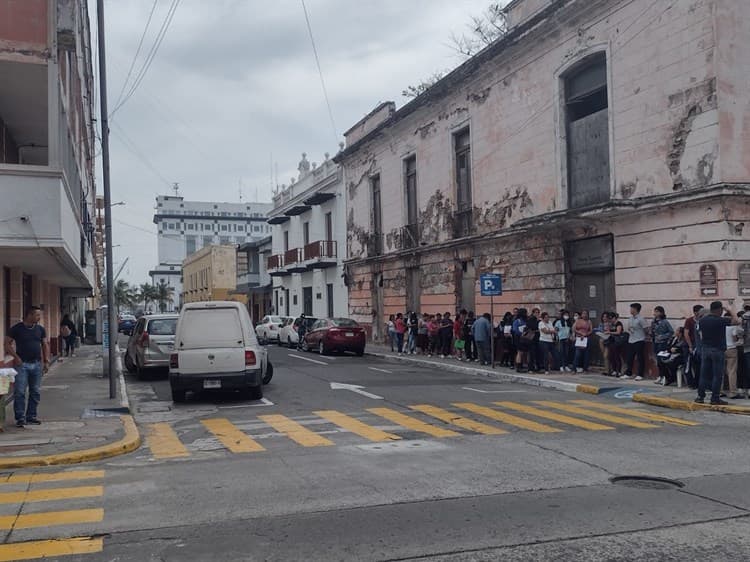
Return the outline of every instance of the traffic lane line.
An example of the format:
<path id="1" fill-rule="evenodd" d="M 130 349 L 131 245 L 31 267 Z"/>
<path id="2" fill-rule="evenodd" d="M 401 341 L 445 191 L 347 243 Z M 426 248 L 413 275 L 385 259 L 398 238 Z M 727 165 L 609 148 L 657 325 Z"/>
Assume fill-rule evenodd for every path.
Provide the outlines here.
<path id="1" fill-rule="evenodd" d="M 246 453 L 263 451 L 266 449 L 256 441 L 252 439 L 226 418 L 214 418 L 210 419 L 201 420 L 201 422 L 227 449 L 234 453 Z"/>
<path id="2" fill-rule="evenodd" d="M 702 424 L 695 422 L 679 418 L 652 413 L 637 409 L 633 409 L 607 404 L 596 403 L 586 400 L 574 400 L 570 402 L 580 405 L 632 416 L 655 421 L 659 421 L 676 425 L 687 426 L 697 426 Z"/>
<path id="3" fill-rule="evenodd" d="M 495 410 L 491 408 L 477 405 L 472 403 L 454 403 L 453 406 L 470 411 L 477 414 L 523 429 L 539 433 L 552 433 L 563 432 L 560 429 L 523 418 Z"/>
<path id="4" fill-rule="evenodd" d="M 391 374 L 394 372 L 384 369 L 382 369 L 374 367 L 368 367 L 368 369 L 375 371 L 381 372 L 384 373 Z"/>
<path id="5" fill-rule="evenodd" d="M 288 356 L 317 364 L 327 366 L 329 365 L 329 363 L 309 358 L 294 354 L 288 354 Z"/>
<path id="6" fill-rule="evenodd" d="M 369 408 L 367 411 L 383 418 L 405 428 L 424 433 L 440 438 L 449 437 L 460 436 L 460 433 L 447 429 L 432 425 L 389 408 Z"/>
<path id="7" fill-rule="evenodd" d="M 588 430 L 596 431 L 603 430 L 612 430 L 616 429 L 613 427 L 568 416 L 517 403 L 501 401 L 503 402 L 494 402 L 494 404 L 509 409 L 565 424 Z"/>
<path id="8" fill-rule="evenodd" d="M 75 480 L 96 479 L 100 479 L 104 478 L 105 470 L 93 470 L 91 471 L 71 471 L 55 473 L 40 473 L 18 474 L 11 474 L 0 477 L 0 484 L 6 483 L 9 484 L 26 484 Z"/>
<path id="9" fill-rule="evenodd" d="M 0 493 L 0 504 L 31 502 L 54 501 L 60 500 L 81 498 L 98 497 L 103 495 L 103 486 L 81 486 L 83 487 L 61 488 L 53 488 L 38 490 L 29 490 L 18 492 L 8 492 Z"/>
<path id="10" fill-rule="evenodd" d="M 344 429 L 374 442 L 380 442 L 401 440 L 400 436 L 382 431 L 366 424 L 352 417 L 334 410 L 323 410 L 312 412 L 316 415 L 319 416 Z"/>
<path id="11" fill-rule="evenodd" d="M 162 422 L 149 425 L 149 432 L 147 438 L 147 443 L 151 451 L 155 458 L 172 458 L 185 457 L 189 456 L 189 452 L 179 439 L 177 435 L 168 423 Z"/>
<path id="12" fill-rule="evenodd" d="M 592 418 L 610 423 L 614 423 L 640 429 L 650 429 L 659 427 L 654 424 L 636 421 L 619 416 L 603 413 L 591 411 L 581 407 L 550 401 L 534 401 L 536 404 L 570 413 Z"/>
<path id="13" fill-rule="evenodd" d="M 428 405 L 412 405 L 411 409 L 427 414 L 440 420 L 474 432 L 489 435 L 508 434 L 506 430 L 469 419 L 440 408 Z"/>
<path id="14" fill-rule="evenodd" d="M 101 522 L 104 516 L 104 510 L 100 508 L 95 508 L 91 509 L 84 509 L 60 511 L 55 511 L 7 516 L 0 516 L 0 529 L 25 529 L 37 527 L 42 527 Z"/>
<path id="15" fill-rule="evenodd" d="M 264 415 L 258 416 L 259 419 L 270 426 L 278 432 L 286 436 L 295 442 L 305 447 L 331 446 L 335 445 L 332 441 L 306 428 L 299 423 L 283 415 L 277 414 L 275 415 Z"/>
<path id="16" fill-rule="evenodd" d="M 103 538 L 77 537 L 72 538 L 10 543 L 0 545 L 0 562 L 6 562 L 73 555 L 91 554 L 103 551 Z"/>

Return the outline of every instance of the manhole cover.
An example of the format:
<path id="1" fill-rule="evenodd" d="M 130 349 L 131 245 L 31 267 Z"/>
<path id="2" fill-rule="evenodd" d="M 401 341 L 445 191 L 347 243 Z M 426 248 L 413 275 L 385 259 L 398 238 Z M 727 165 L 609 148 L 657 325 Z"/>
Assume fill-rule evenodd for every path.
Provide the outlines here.
<path id="1" fill-rule="evenodd" d="M 683 483 L 679 481 L 665 478 L 646 476 L 619 476 L 610 478 L 611 483 L 633 488 L 657 490 L 665 490 L 685 487 Z"/>

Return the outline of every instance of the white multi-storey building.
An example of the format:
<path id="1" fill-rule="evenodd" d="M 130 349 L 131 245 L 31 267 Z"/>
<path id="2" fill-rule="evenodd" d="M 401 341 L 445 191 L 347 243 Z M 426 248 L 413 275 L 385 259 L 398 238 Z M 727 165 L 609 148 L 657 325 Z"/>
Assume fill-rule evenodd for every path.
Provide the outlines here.
<path id="1" fill-rule="evenodd" d="M 174 288 L 174 301 L 170 308 L 178 307 L 182 291 L 181 268 L 183 260 L 189 255 L 206 246 L 215 245 L 242 244 L 263 238 L 270 234 L 271 227 L 265 223 L 267 214 L 272 208 L 272 204 L 255 202 L 237 203 L 186 201 L 183 197 L 162 195 L 156 198 L 156 211 L 153 220 L 158 230 L 158 266 L 149 272 L 154 286 L 164 282 Z"/>
<path id="2" fill-rule="evenodd" d="M 299 166 L 299 178 L 289 186 L 284 186 L 274 197 L 273 209 L 268 216 L 268 223 L 274 225 L 272 235 L 272 255 L 268 257 L 267 268 L 273 279 L 273 309 L 278 314 L 295 316 L 303 313 L 317 317 L 347 316 L 348 312 L 348 293 L 343 276 L 343 263 L 346 245 L 346 208 L 342 170 L 326 154 L 324 162 L 319 166 L 309 164 L 304 154 Z"/>

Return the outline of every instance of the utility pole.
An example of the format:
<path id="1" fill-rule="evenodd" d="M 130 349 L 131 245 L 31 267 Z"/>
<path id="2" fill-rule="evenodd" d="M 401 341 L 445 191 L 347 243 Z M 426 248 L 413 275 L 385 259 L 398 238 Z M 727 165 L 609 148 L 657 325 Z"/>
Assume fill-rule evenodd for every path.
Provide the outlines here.
<path id="1" fill-rule="evenodd" d="M 102 139 L 102 159 L 105 221 L 105 258 L 108 326 L 108 364 L 105 368 L 105 374 L 109 380 L 109 396 L 111 400 L 116 397 L 116 360 L 117 318 L 115 306 L 112 242 L 112 218 L 110 172 L 109 135 L 105 49 L 104 12 L 104 0 L 97 0 L 98 48 L 99 66 L 101 127 Z"/>

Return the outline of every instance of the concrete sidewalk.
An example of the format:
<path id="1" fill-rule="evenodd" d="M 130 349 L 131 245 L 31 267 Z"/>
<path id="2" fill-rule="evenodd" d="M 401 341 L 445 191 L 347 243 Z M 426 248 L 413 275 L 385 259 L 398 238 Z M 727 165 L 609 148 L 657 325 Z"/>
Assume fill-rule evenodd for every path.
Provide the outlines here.
<path id="1" fill-rule="evenodd" d="M 109 381 L 102 376 L 101 346 L 82 346 L 74 358 L 61 358 L 51 366 L 49 373 L 43 377 L 38 415 L 43 424 L 38 426 L 28 425 L 23 428 L 15 428 L 12 400 L 6 404 L 6 423 L 5 432 L 0 434 L 0 469 L 59 464 L 70 464 L 90 461 L 126 453 L 135 449 L 140 445 L 140 437 L 129 411 L 121 376 L 118 377 L 118 391 L 116 399 L 109 399 Z"/>
<path id="2" fill-rule="evenodd" d="M 375 344 L 368 344 L 366 353 L 380 358 L 410 363 L 433 368 L 437 366 L 444 370 L 502 381 L 572 392 L 579 392 L 597 395 L 606 395 L 622 399 L 635 401 L 663 407 L 693 411 L 698 410 L 710 410 L 728 413 L 750 415 L 750 401 L 745 399 L 741 400 L 728 400 L 729 406 L 719 406 L 695 404 L 696 391 L 686 386 L 681 387 L 656 385 L 653 378 L 637 381 L 630 379 L 624 380 L 594 372 L 583 374 L 555 372 L 546 375 L 540 374 L 518 373 L 511 368 L 481 366 L 475 362 L 469 363 L 450 358 L 429 357 L 422 355 L 400 355 L 386 346 Z"/>

